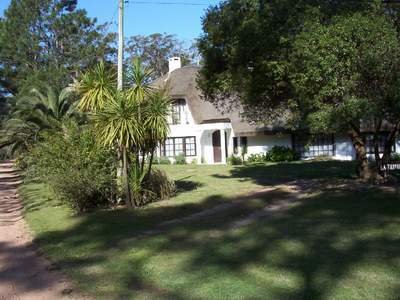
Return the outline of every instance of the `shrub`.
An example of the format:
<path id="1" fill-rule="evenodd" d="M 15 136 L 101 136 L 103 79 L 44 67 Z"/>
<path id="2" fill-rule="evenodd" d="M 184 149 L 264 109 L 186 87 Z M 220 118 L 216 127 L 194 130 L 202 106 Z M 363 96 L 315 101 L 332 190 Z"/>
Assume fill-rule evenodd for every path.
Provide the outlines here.
<path id="1" fill-rule="evenodd" d="M 299 158 L 296 152 L 292 149 L 287 147 L 281 146 L 274 146 L 266 155 L 266 159 L 267 161 L 278 162 L 285 162 L 292 161 L 300 159 Z"/>
<path id="2" fill-rule="evenodd" d="M 37 180 L 47 183 L 54 192 L 58 199 L 69 206 L 77 212 L 82 212 L 97 207 L 103 207 L 109 205 L 112 201 L 116 199 L 117 190 L 116 181 L 116 172 L 117 166 L 116 159 L 112 153 L 96 143 L 94 135 L 92 131 L 87 129 L 82 130 L 75 124 L 70 124 L 63 133 L 46 134 L 42 141 L 35 146 L 19 163 L 26 166 L 26 174 L 28 180 Z"/>
<path id="3" fill-rule="evenodd" d="M 195 158 L 191 160 L 191 164 L 195 165 L 199 163 L 198 162 L 196 158 Z"/>
<path id="4" fill-rule="evenodd" d="M 390 160 L 391 159 L 393 161 L 400 161 L 400 154 L 398 153 L 392 153 L 391 156 Z"/>
<path id="5" fill-rule="evenodd" d="M 241 158 L 237 156 L 234 156 L 232 153 L 232 155 L 228 157 L 228 164 L 231 165 L 241 165 L 243 162 Z"/>
<path id="6" fill-rule="evenodd" d="M 250 163 L 262 163 L 267 161 L 267 159 L 266 155 L 265 155 L 261 153 L 257 154 L 252 154 L 248 156 L 247 162 Z"/>
<path id="7" fill-rule="evenodd" d="M 143 206 L 149 203 L 167 199 L 175 194 L 176 189 L 174 182 L 169 180 L 167 176 L 163 171 L 155 169 L 151 170 L 150 174 L 143 173 L 139 170 L 134 167 L 130 173 L 130 179 L 131 195 L 134 202 L 135 206 Z"/>
<path id="8" fill-rule="evenodd" d="M 171 163 L 170 159 L 167 157 L 161 157 L 157 159 L 157 164 L 166 165 L 170 165 Z"/>
<path id="9" fill-rule="evenodd" d="M 187 163 L 186 160 L 186 158 L 183 153 L 178 154 L 180 155 L 175 156 L 174 161 L 175 159 L 175 164 L 179 165 L 183 165 Z"/>

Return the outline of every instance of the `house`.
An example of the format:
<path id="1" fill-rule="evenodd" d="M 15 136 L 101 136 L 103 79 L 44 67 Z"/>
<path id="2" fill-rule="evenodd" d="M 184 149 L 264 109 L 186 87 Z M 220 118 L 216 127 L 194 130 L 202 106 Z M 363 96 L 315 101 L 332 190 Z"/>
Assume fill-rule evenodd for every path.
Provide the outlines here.
<path id="1" fill-rule="evenodd" d="M 199 66 L 189 66 L 181 67 L 180 57 L 174 57 L 169 60 L 169 73 L 155 81 L 157 86 L 166 85 L 173 100 L 172 113 L 169 118 L 170 128 L 170 136 L 157 150 L 157 156 L 162 157 L 168 157 L 172 159 L 176 156 L 183 153 L 187 161 L 210 164 L 225 163 L 230 155 L 240 155 L 241 147 L 246 146 L 248 155 L 266 152 L 276 145 L 288 147 L 295 150 L 305 159 L 320 156 L 327 156 L 339 160 L 351 160 L 355 158 L 355 152 L 350 139 L 346 134 L 335 134 L 321 135 L 310 137 L 300 133 L 286 130 L 282 124 L 276 124 L 272 126 L 257 126 L 246 121 L 241 118 L 239 109 L 234 109 L 228 113 L 221 112 L 212 104 L 203 100 L 196 84 L 196 77 L 199 70 Z M 373 151 L 372 136 L 366 132 L 367 150 L 372 156 Z M 395 150 L 400 152 L 400 145 L 397 141 Z M 382 133 L 382 147 L 385 133 Z"/>

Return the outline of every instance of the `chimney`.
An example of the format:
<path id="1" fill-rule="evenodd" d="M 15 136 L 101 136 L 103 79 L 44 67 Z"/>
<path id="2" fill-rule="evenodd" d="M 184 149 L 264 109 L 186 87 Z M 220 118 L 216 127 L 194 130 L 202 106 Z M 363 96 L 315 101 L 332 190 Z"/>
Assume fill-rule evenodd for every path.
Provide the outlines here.
<path id="1" fill-rule="evenodd" d="M 173 58 L 169 58 L 169 73 L 170 73 L 177 69 L 181 68 L 181 58 L 179 57 L 171 57 Z"/>

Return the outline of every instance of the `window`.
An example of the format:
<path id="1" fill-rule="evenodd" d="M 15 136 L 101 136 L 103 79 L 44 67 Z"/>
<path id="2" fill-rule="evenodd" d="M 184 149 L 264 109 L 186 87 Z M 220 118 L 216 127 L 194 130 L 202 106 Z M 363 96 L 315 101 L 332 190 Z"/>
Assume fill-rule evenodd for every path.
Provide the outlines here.
<path id="1" fill-rule="evenodd" d="M 240 144 L 242 148 L 243 149 L 247 149 L 247 138 L 245 135 L 244 137 L 240 137 Z"/>
<path id="2" fill-rule="evenodd" d="M 373 154 L 375 153 L 374 140 L 374 135 L 372 134 L 365 134 L 364 137 L 367 154 Z M 388 138 L 389 134 L 390 133 L 384 132 L 383 132 L 378 135 L 378 143 L 379 153 L 383 153 L 384 152 L 385 144 Z M 392 151 L 393 152 L 395 152 L 395 146 L 393 146 Z"/>
<path id="3" fill-rule="evenodd" d="M 183 122 L 184 120 L 186 124 L 188 123 L 185 109 L 186 101 L 183 99 L 175 99 L 172 105 L 171 119 L 171 123 L 172 125 L 176 125 L 183 124 L 182 120 Z"/>
<path id="4" fill-rule="evenodd" d="M 334 135 L 326 135 L 322 134 L 316 135 L 300 134 L 302 135 L 295 135 L 293 138 L 293 147 L 296 152 L 303 158 L 311 158 L 321 156 L 334 156 L 335 154 Z"/>
<path id="5" fill-rule="evenodd" d="M 237 137 L 233 137 L 233 150 L 234 154 L 238 154 L 238 139 Z"/>
<path id="6" fill-rule="evenodd" d="M 196 138 L 194 137 L 171 137 L 173 138 L 169 138 L 163 143 L 161 143 L 160 147 L 161 155 L 163 156 L 172 157 L 176 156 L 180 154 L 184 154 L 186 156 L 196 156 Z"/>

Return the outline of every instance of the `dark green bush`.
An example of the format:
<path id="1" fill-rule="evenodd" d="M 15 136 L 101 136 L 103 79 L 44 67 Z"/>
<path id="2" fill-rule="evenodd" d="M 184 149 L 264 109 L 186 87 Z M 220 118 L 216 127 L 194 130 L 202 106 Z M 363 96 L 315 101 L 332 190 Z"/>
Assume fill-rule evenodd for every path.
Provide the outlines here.
<path id="1" fill-rule="evenodd" d="M 400 154 L 398 153 L 393 153 L 392 152 L 390 160 L 391 159 L 392 161 L 396 161 L 396 162 L 400 161 Z"/>
<path id="2" fill-rule="evenodd" d="M 299 159 L 298 154 L 292 149 L 287 147 L 281 146 L 274 146 L 266 155 L 266 159 L 267 161 L 278 162 L 287 162 L 297 160 Z"/>
<path id="3" fill-rule="evenodd" d="M 174 157 L 175 163 L 175 164 L 179 165 L 183 165 L 187 163 L 186 160 L 186 158 L 183 153 L 180 154 Z"/>
<path id="4" fill-rule="evenodd" d="M 145 169 L 143 172 L 133 167 L 130 173 L 130 181 L 131 195 L 134 202 L 135 206 L 143 206 L 149 203 L 167 199 L 174 195 L 176 190 L 174 182 L 169 180 L 167 176 L 163 171 L 156 169 L 151 170 L 150 174 L 147 174 Z"/>
<path id="5" fill-rule="evenodd" d="M 81 129 L 75 124 L 69 124 L 64 132 L 48 134 L 43 137 L 43 141 L 39 142 L 19 163 L 26 168 L 27 180 L 37 180 L 47 183 L 54 191 L 59 200 L 66 204 L 76 211 L 80 212 L 92 209 L 96 207 L 104 207 L 109 205 L 116 197 L 117 188 L 115 179 L 117 166 L 116 159 L 110 151 L 97 144 L 93 133 L 87 129 Z"/>
<path id="6" fill-rule="evenodd" d="M 243 162 L 241 158 L 237 156 L 232 155 L 228 157 L 228 164 L 231 165 L 241 165 Z"/>

